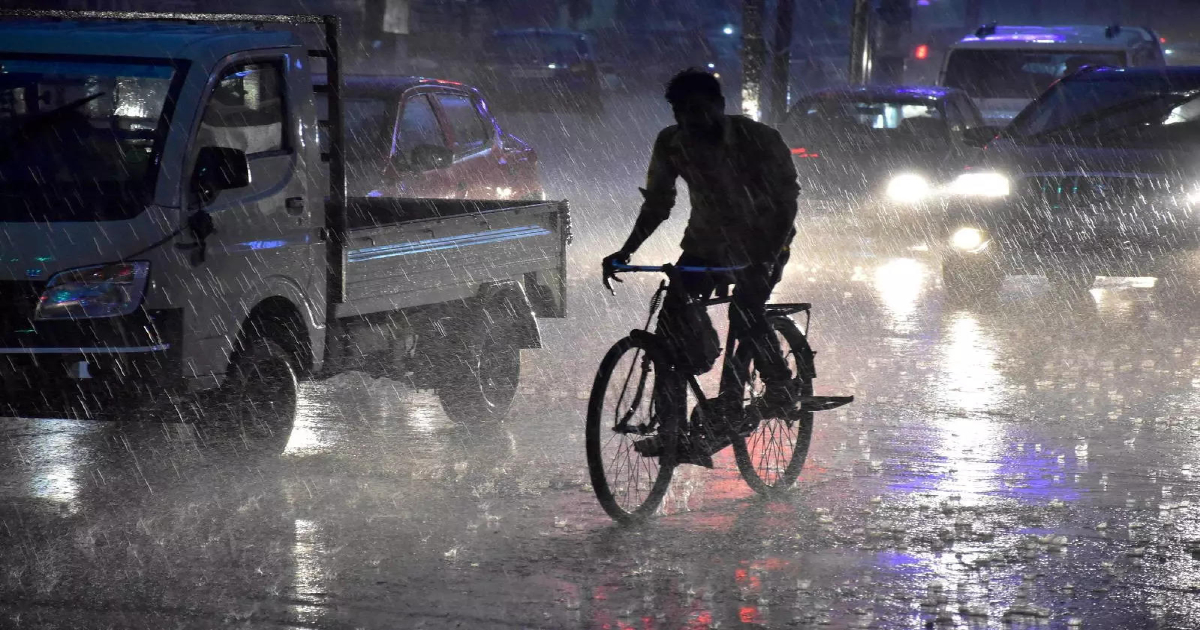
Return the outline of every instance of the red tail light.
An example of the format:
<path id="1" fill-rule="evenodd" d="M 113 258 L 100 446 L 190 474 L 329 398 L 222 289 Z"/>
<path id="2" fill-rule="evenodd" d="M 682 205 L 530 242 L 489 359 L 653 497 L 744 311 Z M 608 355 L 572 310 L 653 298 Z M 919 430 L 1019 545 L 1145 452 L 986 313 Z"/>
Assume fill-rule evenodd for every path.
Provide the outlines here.
<path id="1" fill-rule="evenodd" d="M 791 154 L 796 157 L 801 158 L 819 158 L 820 154 L 815 152 L 809 153 L 807 148 L 802 147 L 798 148 L 791 148 Z"/>
<path id="2" fill-rule="evenodd" d="M 915 59 L 920 60 L 927 60 L 929 53 L 929 46 L 926 44 L 921 44 L 916 47 L 914 51 L 914 55 Z"/>

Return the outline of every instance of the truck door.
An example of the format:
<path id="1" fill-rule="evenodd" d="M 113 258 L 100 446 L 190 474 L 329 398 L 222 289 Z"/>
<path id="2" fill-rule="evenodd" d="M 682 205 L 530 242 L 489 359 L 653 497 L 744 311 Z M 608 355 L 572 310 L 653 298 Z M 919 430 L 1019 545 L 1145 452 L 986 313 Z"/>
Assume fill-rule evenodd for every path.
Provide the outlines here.
<path id="1" fill-rule="evenodd" d="M 308 185 L 296 153 L 300 144 L 295 108 L 307 102 L 288 91 L 289 54 L 259 52 L 249 56 L 235 56 L 219 71 L 193 135 L 188 172 L 192 170 L 198 153 L 202 147 L 225 147 L 245 151 L 252 181 L 248 187 L 223 191 L 203 206 L 213 218 L 215 232 L 207 238 L 205 259 L 197 263 L 196 278 L 204 283 L 208 298 L 192 308 L 213 310 L 196 318 L 200 334 L 217 344 L 224 335 L 233 335 L 250 308 L 267 293 L 266 285 L 283 284 L 298 288 L 308 287 L 320 248 L 315 246 L 314 220 L 323 220 L 322 210 L 309 202 Z M 192 199 L 190 213 L 199 209 Z"/>

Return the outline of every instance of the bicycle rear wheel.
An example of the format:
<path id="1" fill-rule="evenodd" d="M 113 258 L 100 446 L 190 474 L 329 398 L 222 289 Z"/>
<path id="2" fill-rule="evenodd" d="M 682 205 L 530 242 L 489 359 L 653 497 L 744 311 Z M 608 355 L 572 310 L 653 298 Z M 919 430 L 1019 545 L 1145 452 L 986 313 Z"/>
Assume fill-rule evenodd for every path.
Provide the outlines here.
<path id="1" fill-rule="evenodd" d="M 757 418 L 759 426 L 748 436 L 735 433 L 731 436 L 737 465 L 742 476 L 749 486 L 760 495 L 771 497 L 782 495 L 792 488 L 806 461 L 813 425 L 813 412 L 796 412 L 784 417 L 771 417 Z M 789 317 L 772 317 L 771 322 L 779 342 L 799 396 L 813 395 L 813 353 L 804 335 Z M 744 403 L 747 414 L 755 414 L 757 400 L 763 396 L 764 385 L 750 357 L 749 346 L 739 345 L 738 355 L 750 364 L 749 379 L 746 385 Z"/>
<path id="2" fill-rule="evenodd" d="M 681 397 L 662 393 L 682 390 L 662 380 L 669 378 L 668 364 L 660 349 L 651 341 L 631 336 L 618 341 L 604 357 L 596 375 L 589 401 L 586 429 L 586 448 L 588 465 L 593 489 L 604 510 L 618 522 L 638 521 L 657 510 L 669 486 L 675 464 L 679 412 L 676 408 Z M 645 456 L 634 450 L 634 444 L 643 440 L 657 440 L 661 456 Z"/>

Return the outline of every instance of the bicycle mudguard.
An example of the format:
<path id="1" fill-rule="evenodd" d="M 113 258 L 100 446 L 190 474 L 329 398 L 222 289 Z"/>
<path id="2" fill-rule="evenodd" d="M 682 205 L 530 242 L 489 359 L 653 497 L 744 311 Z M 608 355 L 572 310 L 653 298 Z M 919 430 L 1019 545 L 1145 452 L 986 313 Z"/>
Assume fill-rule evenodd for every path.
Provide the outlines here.
<path id="1" fill-rule="evenodd" d="M 812 412 L 830 410 L 837 408 L 850 403 L 854 401 L 854 396 L 804 396 L 800 398 L 800 405 L 799 410 L 803 412 Z"/>

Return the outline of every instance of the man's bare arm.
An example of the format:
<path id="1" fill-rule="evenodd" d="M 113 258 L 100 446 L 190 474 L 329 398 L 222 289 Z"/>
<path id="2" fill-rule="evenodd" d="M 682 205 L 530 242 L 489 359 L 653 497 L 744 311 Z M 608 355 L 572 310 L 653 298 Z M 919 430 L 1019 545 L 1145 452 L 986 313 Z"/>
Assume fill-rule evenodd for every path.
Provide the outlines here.
<path id="1" fill-rule="evenodd" d="M 678 174 L 668 156 L 668 146 L 671 140 L 671 129 L 665 129 L 656 139 L 647 173 L 647 183 L 645 188 L 640 189 L 644 198 L 639 215 L 631 232 L 620 251 L 627 255 L 636 252 L 640 247 L 669 216 L 676 199 L 676 181 Z"/>

